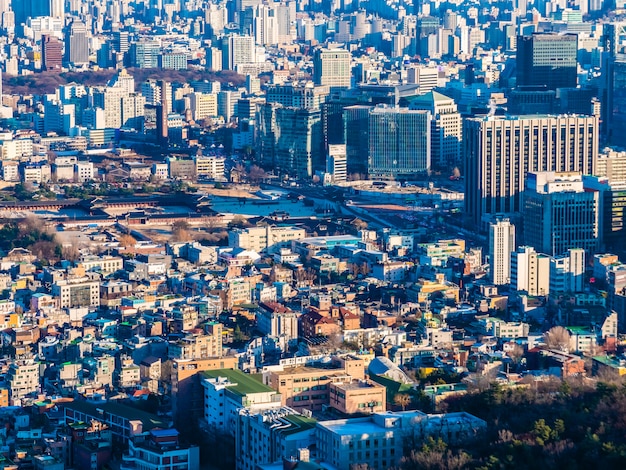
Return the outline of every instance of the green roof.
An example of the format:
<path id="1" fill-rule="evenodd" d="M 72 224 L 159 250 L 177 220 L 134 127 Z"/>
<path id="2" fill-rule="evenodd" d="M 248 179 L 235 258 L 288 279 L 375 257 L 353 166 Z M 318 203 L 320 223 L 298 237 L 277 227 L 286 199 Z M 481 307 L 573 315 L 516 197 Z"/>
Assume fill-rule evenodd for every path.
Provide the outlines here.
<path id="1" fill-rule="evenodd" d="M 231 369 L 218 369 L 201 372 L 207 378 L 217 379 L 219 377 L 227 378 L 233 385 L 228 387 L 228 390 L 238 395 L 243 396 L 250 394 L 259 393 L 272 392 L 275 390 L 270 387 L 265 385 L 250 375 L 246 374 L 239 370 Z"/>

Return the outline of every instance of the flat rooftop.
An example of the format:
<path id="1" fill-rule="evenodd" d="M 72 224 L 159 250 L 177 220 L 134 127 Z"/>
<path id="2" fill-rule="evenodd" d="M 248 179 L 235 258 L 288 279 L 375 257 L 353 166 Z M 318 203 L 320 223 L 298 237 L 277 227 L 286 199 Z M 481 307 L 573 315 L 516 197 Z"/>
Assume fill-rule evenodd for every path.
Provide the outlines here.
<path id="1" fill-rule="evenodd" d="M 256 393 L 260 393 L 275 392 L 275 390 L 259 381 L 250 375 L 234 369 L 218 369 L 201 372 L 204 377 L 210 379 L 226 378 L 232 385 L 228 387 L 228 390 L 238 395 L 243 396 Z"/>

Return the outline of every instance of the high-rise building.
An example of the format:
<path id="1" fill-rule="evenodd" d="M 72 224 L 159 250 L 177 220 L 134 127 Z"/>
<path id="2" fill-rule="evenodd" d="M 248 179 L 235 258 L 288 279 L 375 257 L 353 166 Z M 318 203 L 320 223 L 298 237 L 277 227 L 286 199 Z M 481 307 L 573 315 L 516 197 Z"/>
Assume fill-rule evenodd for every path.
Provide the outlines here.
<path id="1" fill-rule="evenodd" d="M 158 63 L 160 51 L 160 46 L 158 42 L 153 40 L 141 39 L 131 45 L 130 51 L 131 53 L 131 62 L 135 67 L 142 68 L 158 68 Z"/>
<path id="2" fill-rule="evenodd" d="M 15 15 L 15 25 L 19 27 L 20 25 L 25 24 L 29 18 L 33 18 L 47 16 L 51 16 L 51 3 L 55 0 L 12 0 L 11 7 Z"/>
<path id="3" fill-rule="evenodd" d="M 466 119 L 463 140 L 466 173 L 465 204 L 467 214 L 475 225 L 485 228 L 483 217 L 498 214 L 514 214 L 522 211 L 521 195 L 525 188 L 526 173 L 533 171 L 575 171 L 593 175 L 598 152 L 598 119 L 594 116 L 565 115 L 559 116 L 530 116 L 486 116 Z"/>
<path id="4" fill-rule="evenodd" d="M 622 147 L 626 146 L 626 23 L 621 22 L 603 25 L 603 41 L 604 53 L 602 57 L 602 78 L 601 95 L 602 131 L 610 144 Z"/>
<path id="5" fill-rule="evenodd" d="M 577 68 L 578 38 L 577 34 L 536 33 L 526 36 L 519 36 L 517 40 L 517 86 L 545 86 L 552 91 L 558 88 L 573 88 L 577 86 Z"/>
<path id="6" fill-rule="evenodd" d="M 410 101 L 409 109 L 424 110 L 429 110 L 433 118 L 431 124 L 431 159 L 432 167 L 438 169 L 447 170 L 452 168 L 460 163 L 462 134 L 462 120 L 456 104 L 453 99 L 449 98 L 442 94 L 431 90 L 430 92 L 423 95 L 419 95 Z"/>
<path id="7" fill-rule="evenodd" d="M 346 143 L 347 169 L 348 174 L 355 174 L 366 175 L 367 170 L 369 147 L 369 114 L 372 109 L 372 106 L 358 105 L 348 106 L 343 109 L 343 127 L 345 134 L 344 142 Z"/>
<path id="8" fill-rule="evenodd" d="M 230 70 L 236 70 L 237 65 L 244 64 L 256 63 L 254 38 L 250 36 L 233 35 L 228 36 L 223 39 L 222 46 L 223 69 Z"/>
<path id="9" fill-rule="evenodd" d="M 46 71 L 61 71 L 63 59 L 63 44 L 57 37 L 50 35 L 42 35 L 42 69 Z"/>
<path id="10" fill-rule="evenodd" d="M 372 176 L 395 178 L 423 173 L 430 169 L 431 159 L 430 133 L 431 125 L 431 115 L 429 111 L 379 106 L 371 111 L 369 117 L 369 142 L 368 173 Z"/>
<path id="11" fill-rule="evenodd" d="M 320 109 L 286 107 L 273 103 L 268 103 L 260 106 L 257 117 L 258 153 L 262 158 L 264 165 L 272 167 L 279 173 L 290 174 L 300 177 L 311 177 L 316 170 L 325 170 L 325 155 L 323 144 L 321 113 Z"/>
<path id="12" fill-rule="evenodd" d="M 75 18 L 66 30 L 65 39 L 66 48 L 65 55 L 65 59 L 68 64 L 76 66 L 89 64 L 89 46 L 87 34 L 88 33 L 86 25 L 81 21 Z"/>
<path id="13" fill-rule="evenodd" d="M 626 248 L 624 241 L 626 238 L 626 180 L 613 179 L 602 176 L 583 176 L 583 184 L 585 191 L 599 191 L 599 204 L 598 213 L 600 246 L 604 249 L 614 251 L 621 255 L 626 253 Z"/>
<path id="14" fill-rule="evenodd" d="M 266 92 L 266 101 L 269 103 L 278 103 L 288 107 L 310 108 L 319 109 L 329 96 L 330 90 L 328 86 L 316 86 L 311 82 L 305 82 L 301 83 L 292 81 L 282 84 L 268 85 Z"/>
<path id="15" fill-rule="evenodd" d="M 510 283 L 511 271 L 511 253 L 516 250 L 515 239 L 515 226 L 511 223 L 509 219 L 501 218 L 492 222 L 489 227 L 489 240 L 490 272 L 492 282 L 496 285 L 503 285 Z"/>
<path id="16" fill-rule="evenodd" d="M 511 258 L 511 285 L 514 290 L 527 292 L 530 296 L 547 296 L 550 292 L 550 256 L 537 253 L 534 248 L 527 246 L 522 246 L 512 253 Z"/>
<path id="17" fill-rule="evenodd" d="M 328 49 L 320 48 L 315 51 L 313 62 L 313 74 L 315 85 L 327 85 L 333 88 L 350 88 L 351 84 L 351 55 L 350 51 L 341 49 Z"/>
<path id="18" fill-rule="evenodd" d="M 553 256 L 564 254 L 568 249 L 582 248 L 591 256 L 598 248 L 598 213 L 599 193 L 595 191 L 585 191 L 581 174 L 576 172 L 529 172 L 524 199 L 523 217 L 524 221 L 524 240 L 526 244 L 533 247 L 537 250 Z"/>

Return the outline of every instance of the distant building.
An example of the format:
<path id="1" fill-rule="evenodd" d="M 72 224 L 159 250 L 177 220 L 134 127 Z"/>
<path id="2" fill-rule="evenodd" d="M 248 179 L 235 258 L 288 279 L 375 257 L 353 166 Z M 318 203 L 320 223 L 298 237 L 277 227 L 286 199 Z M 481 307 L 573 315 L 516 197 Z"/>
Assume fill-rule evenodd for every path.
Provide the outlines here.
<path id="1" fill-rule="evenodd" d="M 46 71 L 61 71 L 63 60 L 63 44 L 57 37 L 50 35 L 42 35 L 42 68 Z"/>
<path id="2" fill-rule="evenodd" d="M 66 48 L 65 55 L 65 59 L 67 63 L 73 66 L 78 66 L 87 65 L 89 62 L 89 48 L 88 31 L 85 23 L 75 18 L 67 28 L 65 39 Z"/>
<path id="3" fill-rule="evenodd" d="M 538 254 L 532 247 L 524 246 L 518 248 L 511 256 L 511 284 L 512 288 L 518 291 L 524 291 L 533 296 L 547 296 L 550 292 L 550 257 L 544 254 Z"/>
<path id="4" fill-rule="evenodd" d="M 518 36 L 517 43 L 517 86 L 545 86 L 552 91 L 558 88 L 575 88 L 577 84 L 577 70 L 578 34 L 546 33 L 535 33 L 528 36 Z"/>
<path id="5" fill-rule="evenodd" d="M 430 111 L 432 117 L 430 142 L 431 148 L 431 164 L 434 169 L 450 170 L 461 162 L 462 122 L 462 118 L 453 99 L 435 91 L 431 91 L 423 95 L 419 95 L 410 101 L 409 109 Z"/>
<path id="6" fill-rule="evenodd" d="M 432 415 L 428 415 L 418 411 L 376 413 L 366 418 L 353 418 L 318 422 L 316 431 L 318 458 L 323 462 L 329 463 L 338 470 L 348 470 L 354 465 L 362 464 L 374 468 L 390 468 L 398 465 L 404 453 L 405 438 L 410 437 L 420 440 L 428 437 L 441 438 L 448 442 L 452 442 L 476 436 L 486 428 L 486 422 L 466 412 Z"/>
<path id="7" fill-rule="evenodd" d="M 368 173 L 370 177 L 399 178 L 426 172 L 431 166 L 431 115 L 429 111 L 384 107 L 373 108 L 369 116 L 369 144 Z"/>
<path id="8" fill-rule="evenodd" d="M 511 271 L 511 253 L 516 249 L 515 226 L 507 219 L 498 219 L 490 224 L 489 229 L 489 239 L 490 273 L 492 281 L 495 285 L 502 285 L 510 283 Z"/>
<path id="9" fill-rule="evenodd" d="M 313 61 L 313 77 L 316 85 L 327 85 L 333 88 L 351 88 L 351 55 L 350 51 L 341 49 L 330 49 L 319 48 L 315 50 Z"/>
<path id="10" fill-rule="evenodd" d="M 485 230 L 489 217 L 499 214 L 520 214 L 523 208 L 522 195 L 526 186 L 526 176 L 528 172 L 549 171 L 575 171 L 593 175 L 598 151 L 598 117 L 573 115 L 555 116 L 522 116 L 486 116 L 466 119 L 463 138 L 466 174 L 465 205 L 467 214 L 475 225 Z"/>
<path id="11" fill-rule="evenodd" d="M 526 244 L 541 252 L 551 255 L 560 255 L 573 248 L 583 248 L 590 257 L 598 248 L 598 222 L 599 192 L 584 190 L 581 174 L 570 172 L 528 172 L 527 186 L 524 196 L 523 214 L 524 218 L 524 239 Z"/>

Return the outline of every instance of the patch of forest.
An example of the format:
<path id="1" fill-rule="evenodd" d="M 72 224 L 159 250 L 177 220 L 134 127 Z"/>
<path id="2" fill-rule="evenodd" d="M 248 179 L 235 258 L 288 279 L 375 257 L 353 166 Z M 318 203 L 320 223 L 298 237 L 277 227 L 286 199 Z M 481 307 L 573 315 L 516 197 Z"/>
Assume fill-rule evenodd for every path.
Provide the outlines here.
<path id="1" fill-rule="evenodd" d="M 103 70 L 92 70 L 80 72 L 57 72 L 49 71 L 23 76 L 5 76 L 3 82 L 4 94 L 27 95 L 34 94 L 38 95 L 54 93 L 59 86 L 71 83 L 76 83 L 88 86 L 103 86 L 118 72 L 112 68 Z M 184 83 L 199 80 L 217 81 L 224 84 L 231 83 L 236 86 L 242 85 L 246 78 L 233 71 L 225 70 L 216 72 L 196 69 L 176 70 L 128 68 L 127 72 L 135 78 L 135 91 L 139 91 L 141 84 L 149 79 L 165 80 L 169 82 Z"/>

